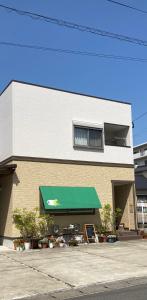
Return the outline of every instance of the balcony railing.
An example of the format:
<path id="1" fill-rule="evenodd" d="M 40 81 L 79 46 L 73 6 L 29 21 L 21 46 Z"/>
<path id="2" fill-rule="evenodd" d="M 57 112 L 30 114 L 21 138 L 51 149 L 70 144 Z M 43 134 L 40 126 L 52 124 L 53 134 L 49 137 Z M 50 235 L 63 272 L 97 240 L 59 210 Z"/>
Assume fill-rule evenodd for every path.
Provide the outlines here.
<path id="1" fill-rule="evenodd" d="M 134 159 L 142 158 L 146 156 L 147 156 L 147 150 L 143 150 L 145 151 L 141 151 L 137 153 L 134 153 Z"/>
<path id="2" fill-rule="evenodd" d="M 110 138 L 106 138 L 105 143 L 107 145 L 114 146 L 118 146 L 125 147 L 126 145 L 126 138 L 120 137 L 114 137 Z"/>

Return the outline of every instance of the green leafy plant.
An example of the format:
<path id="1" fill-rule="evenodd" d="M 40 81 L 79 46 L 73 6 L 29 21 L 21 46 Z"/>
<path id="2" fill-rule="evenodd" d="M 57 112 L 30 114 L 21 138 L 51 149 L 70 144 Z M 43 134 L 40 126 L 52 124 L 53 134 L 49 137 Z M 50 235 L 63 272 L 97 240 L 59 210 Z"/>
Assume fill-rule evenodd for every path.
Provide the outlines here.
<path id="1" fill-rule="evenodd" d="M 13 213 L 13 221 L 16 227 L 20 232 L 21 236 L 25 239 L 28 239 L 26 238 L 31 237 L 36 236 L 37 230 L 35 219 L 36 219 L 36 211 L 28 211 L 28 210 L 24 208 L 22 209 L 15 209 Z"/>
<path id="2" fill-rule="evenodd" d="M 111 231 L 116 232 L 116 228 L 118 224 L 118 221 L 122 214 L 122 212 L 120 208 L 116 208 L 113 212 L 110 204 L 105 204 L 101 213 L 101 223 L 98 229 L 98 231 L 102 234 L 106 234 Z"/>
<path id="3" fill-rule="evenodd" d="M 24 240 L 28 240 L 28 238 L 32 238 L 39 237 L 39 236 L 44 237 L 48 233 L 50 225 L 52 225 L 54 222 L 52 217 L 48 214 L 39 214 L 39 210 L 40 209 L 36 208 L 32 210 L 28 210 L 24 208 L 22 209 L 18 209 L 18 208 L 14 210 L 13 215 L 13 222 L 20 233 Z"/>
<path id="4" fill-rule="evenodd" d="M 50 228 L 50 226 L 54 224 L 54 222 L 53 217 L 48 214 L 40 214 L 39 216 L 38 214 L 37 220 L 37 224 L 38 232 L 40 236 L 44 236 L 48 235 Z"/>
<path id="5" fill-rule="evenodd" d="M 24 241 L 21 239 L 15 239 L 14 241 L 13 239 L 14 248 L 16 249 L 18 247 L 23 247 L 24 245 Z"/>
<path id="6" fill-rule="evenodd" d="M 115 232 L 113 233 L 116 233 L 116 229 L 119 225 L 119 221 L 121 216 L 122 216 L 122 210 L 120 208 L 116 208 L 114 212 L 112 214 L 112 218 L 111 216 L 112 222 L 111 223 L 113 231 Z"/>

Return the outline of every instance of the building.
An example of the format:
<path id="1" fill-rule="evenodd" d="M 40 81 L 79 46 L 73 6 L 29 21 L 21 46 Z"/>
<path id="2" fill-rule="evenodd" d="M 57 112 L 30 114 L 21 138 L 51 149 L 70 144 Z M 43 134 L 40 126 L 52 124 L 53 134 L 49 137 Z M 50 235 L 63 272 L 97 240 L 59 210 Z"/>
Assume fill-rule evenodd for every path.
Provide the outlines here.
<path id="1" fill-rule="evenodd" d="M 140 166 L 147 166 L 147 143 L 143 143 L 143 144 L 138 145 L 134 147 L 134 159 L 135 167 Z"/>
<path id="2" fill-rule="evenodd" d="M 5 89 L 0 96 L 0 211 L 0 236 L 6 241 L 13 239 L 18 234 L 12 222 L 12 213 L 15 208 L 24 208 L 31 209 L 38 206 L 55 215 L 55 223 L 64 226 L 75 223 L 82 224 L 89 223 L 96 224 L 99 219 L 99 208 L 106 203 L 110 203 L 113 207 L 120 207 L 122 211 L 122 217 L 120 221 L 127 229 L 136 229 L 134 206 L 135 201 L 134 182 L 134 172 L 132 138 L 131 105 L 127 103 L 59 90 L 16 81 L 12 81 Z"/>
<path id="3" fill-rule="evenodd" d="M 147 143 L 144 143 L 140 145 L 134 147 L 134 154 L 135 174 L 135 183 L 136 187 L 137 203 L 137 216 L 138 228 L 143 228 L 141 229 L 147 228 Z"/>

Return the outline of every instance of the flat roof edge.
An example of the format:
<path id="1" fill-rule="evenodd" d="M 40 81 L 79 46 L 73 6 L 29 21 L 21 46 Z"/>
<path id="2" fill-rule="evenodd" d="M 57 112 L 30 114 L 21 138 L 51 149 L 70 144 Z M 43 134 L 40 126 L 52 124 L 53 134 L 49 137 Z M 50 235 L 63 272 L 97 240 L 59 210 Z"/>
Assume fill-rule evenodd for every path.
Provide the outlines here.
<path id="1" fill-rule="evenodd" d="M 22 81 L 16 80 L 11 80 L 4 88 L 0 94 L 0 96 L 4 93 L 7 88 L 14 82 L 27 85 L 34 86 L 42 88 L 44 88 L 57 91 L 68 93 L 72 94 L 79 95 L 83 96 L 88 97 L 110 101 L 123 104 L 132 105 L 130 102 L 117 100 L 106 98 L 99 96 L 91 95 L 78 92 L 71 91 L 57 88 L 52 87 L 44 85 Z"/>
<path id="2" fill-rule="evenodd" d="M 139 144 L 133 147 L 133 149 L 135 149 L 139 148 L 143 146 L 146 146 L 147 144 L 147 142 L 141 144 Z"/>

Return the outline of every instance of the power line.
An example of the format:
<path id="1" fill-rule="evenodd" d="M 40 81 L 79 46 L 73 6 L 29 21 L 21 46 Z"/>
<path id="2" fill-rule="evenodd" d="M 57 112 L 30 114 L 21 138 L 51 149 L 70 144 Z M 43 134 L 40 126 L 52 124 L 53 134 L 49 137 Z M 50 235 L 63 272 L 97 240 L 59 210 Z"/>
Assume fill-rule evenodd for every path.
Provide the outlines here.
<path id="1" fill-rule="evenodd" d="M 117 34 L 112 32 L 105 31 L 100 29 L 79 24 L 65 21 L 65 20 L 54 18 L 47 16 L 42 15 L 30 12 L 31 11 L 25 11 L 21 10 L 8 6 L 7 6 L 0 4 L 0 8 L 4 9 L 7 11 L 15 13 L 22 16 L 22 15 L 27 16 L 33 19 L 34 20 L 39 20 L 47 22 L 54 24 L 72 29 L 78 30 L 82 32 L 85 32 L 101 36 L 119 40 L 121 41 L 128 42 L 134 44 L 145 46 L 147 46 L 147 41 L 132 37 L 126 36 L 121 34 Z"/>
<path id="2" fill-rule="evenodd" d="M 140 119 L 146 115 L 147 115 L 147 111 L 145 112 L 137 117 L 138 118 L 136 118 L 132 121 L 134 122 Z"/>
<path id="3" fill-rule="evenodd" d="M 35 45 L 26 44 L 16 43 L 10 42 L 0 41 L 0 45 L 5 46 L 9 46 L 23 48 L 38 50 L 43 51 L 47 51 L 61 53 L 77 55 L 93 57 L 100 58 L 110 59 L 119 60 L 136 62 L 147 63 L 147 59 L 145 58 L 133 57 L 125 56 L 110 54 L 99 53 L 93 52 L 83 51 L 68 49 L 54 48 L 41 46 Z"/>
<path id="4" fill-rule="evenodd" d="M 112 0 L 105 0 L 107 1 L 114 4 L 125 7 L 126 8 L 127 8 L 137 11 L 141 13 L 147 14 L 147 11 L 137 8 L 133 6 L 127 5 L 127 4 Z"/>

